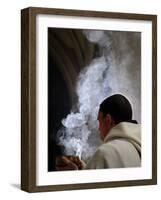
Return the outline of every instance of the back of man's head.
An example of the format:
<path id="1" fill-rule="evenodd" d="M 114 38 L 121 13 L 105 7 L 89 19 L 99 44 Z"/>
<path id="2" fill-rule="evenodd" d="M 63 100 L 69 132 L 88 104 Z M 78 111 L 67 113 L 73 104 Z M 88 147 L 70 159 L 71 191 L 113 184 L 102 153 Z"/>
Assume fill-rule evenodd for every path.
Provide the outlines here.
<path id="1" fill-rule="evenodd" d="M 104 115 L 110 114 L 115 122 L 115 124 L 117 124 L 124 121 L 132 120 L 132 108 L 130 103 L 127 98 L 120 94 L 115 94 L 105 99 L 100 105 L 100 110 L 98 111 L 102 112 Z"/>

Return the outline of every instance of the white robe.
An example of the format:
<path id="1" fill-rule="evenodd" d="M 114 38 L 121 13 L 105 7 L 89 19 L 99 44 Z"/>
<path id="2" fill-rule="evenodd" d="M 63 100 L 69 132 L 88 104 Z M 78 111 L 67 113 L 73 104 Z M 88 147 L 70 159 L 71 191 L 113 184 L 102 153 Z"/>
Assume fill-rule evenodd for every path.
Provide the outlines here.
<path id="1" fill-rule="evenodd" d="M 139 167 L 141 164 L 141 128 L 139 124 L 136 124 L 128 122 L 121 122 L 111 129 L 107 136 L 105 137 L 104 142 L 97 150 L 87 164 L 85 168 L 88 169 L 95 169 L 112 168 L 116 168 L 135 167 Z"/>

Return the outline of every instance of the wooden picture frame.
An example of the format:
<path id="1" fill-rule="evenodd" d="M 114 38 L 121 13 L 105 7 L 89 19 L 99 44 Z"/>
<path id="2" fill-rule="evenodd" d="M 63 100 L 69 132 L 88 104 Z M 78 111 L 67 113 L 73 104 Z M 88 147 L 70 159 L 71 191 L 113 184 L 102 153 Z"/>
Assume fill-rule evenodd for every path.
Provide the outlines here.
<path id="1" fill-rule="evenodd" d="M 50 8 L 42 8 L 30 7 L 22 10 L 21 13 L 21 189 L 28 192 L 40 192 L 51 191 L 66 190 L 89 189 L 100 188 L 119 187 L 126 186 L 149 185 L 157 184 L 157 16 L 155 15 L 140 14 L 124 13 L 102 12 L 93 11 L 71 10 L 58 9 Z M 73 17 L 88 18 L 104 20 L 109 19 L 132 21 L 143 21 L 150 22 L 152 25 L 152 71 L 152 139 L 151 143 L 152 145 L 152 155 L 151 178 L 134 180 L 126 180 L 94 182 L 77 183 L 63 184 L 37 185 L 37 173 L 36 162 L 37 158 L 36 149 L 36 144 L 37 138 L 36 131 L 37 125 L 36 127 L 37 118 L 36 112 L 37 104 L 36 106 L 37 91 L 36 87 L 37 79 L 37 71 L 36 54 L 37 56 L 36 47 L 36 37 L 37 39 L 36 28 L 37 24 L 36 19 L 38 15 L 45 15 L 48 17 L 54 15 L 54 16 L 69 17 Z"/>

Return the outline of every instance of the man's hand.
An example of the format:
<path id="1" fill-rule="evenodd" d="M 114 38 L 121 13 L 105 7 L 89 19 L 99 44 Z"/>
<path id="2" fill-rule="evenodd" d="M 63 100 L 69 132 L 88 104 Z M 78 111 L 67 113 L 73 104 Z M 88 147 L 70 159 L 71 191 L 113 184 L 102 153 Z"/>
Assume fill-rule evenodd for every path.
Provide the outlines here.
<path id="1" fill-rule="evenodd" d="M 85 166 L 85 165 L 84 161 L 80 160 L 79 157 L 69 156 L 60 156 L 56 158 L 56 168 L 58 171 L 73 170 L 80 170 L 84 168 Z"/>

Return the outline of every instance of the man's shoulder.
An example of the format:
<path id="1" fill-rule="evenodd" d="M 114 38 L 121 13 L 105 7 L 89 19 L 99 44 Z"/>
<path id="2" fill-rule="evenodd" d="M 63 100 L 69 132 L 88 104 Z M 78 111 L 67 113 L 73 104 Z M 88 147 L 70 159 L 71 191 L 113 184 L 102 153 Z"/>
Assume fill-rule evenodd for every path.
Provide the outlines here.
<path id="1" fill-rule="evenodd" d="M 101 155 L 102 154 L 106 153 L 107 155 L 108 152 L 115 151 L 115 148 L 117 144 L 116 143 L 120 142 L 117 140 L 112 140 L 114 141 L 110 141 L 101 145 L 97 150 L 96 153 Z"/>

